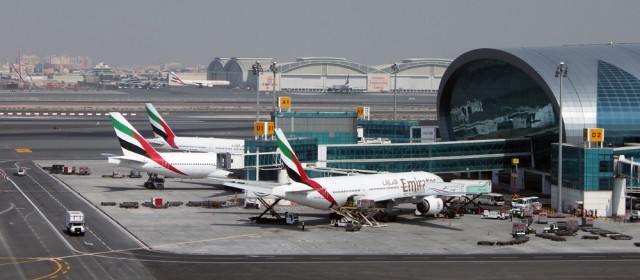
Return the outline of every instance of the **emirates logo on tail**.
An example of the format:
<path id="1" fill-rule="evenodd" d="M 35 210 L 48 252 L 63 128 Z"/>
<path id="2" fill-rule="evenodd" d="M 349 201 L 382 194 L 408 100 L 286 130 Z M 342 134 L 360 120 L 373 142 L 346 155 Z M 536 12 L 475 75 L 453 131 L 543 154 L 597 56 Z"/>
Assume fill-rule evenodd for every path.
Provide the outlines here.
<path id="1" fill-rule="evenodd" d="M 136 154 L 148 158 L 152 160 L 161 166 L 181 175 L 186 175 L 164 159 L 138 132 L 119 112 L 111 112 L 109 114 L 117 136 L 124 154 Z"/>
<path id="2" fill-rule="evenodd" d="M 178 84 L 185 85 L 185 84 L 174 72 L 170 72 L 170 74 L 169 78 L 170 82 L 176 83 Z"/>
<path id="3" fill-rule="evenodd" d="M 178 147 L 175 141 L 175 137 L 176 137 L 174 133 L 158 112 L 150 102 L 145 104 L 149 118 L 154 134 L 161 137 L 173 148 L 178 149 Z"/>
<path id="4" fill-rule="evenodd" d="M 306 185 L 314 189 L 328 201 L 330 202 L 332 206 L 337 204 L 335 200 L 330 193 L 329 193 L 318 183 L 308 177 L 297 157 L 281 129 L 278 128 L 276 131 L 278 150 L 284 165 L 290 178 L 295 181 Z"/>

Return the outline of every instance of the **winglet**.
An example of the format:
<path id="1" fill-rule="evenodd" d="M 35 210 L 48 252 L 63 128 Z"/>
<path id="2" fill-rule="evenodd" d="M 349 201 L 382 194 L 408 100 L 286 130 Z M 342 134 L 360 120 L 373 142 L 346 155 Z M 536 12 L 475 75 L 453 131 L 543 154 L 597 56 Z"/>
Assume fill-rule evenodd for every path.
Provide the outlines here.
<path id="1" fill-rule="evenodd" d="M 177 169 L 165 160 L 141 135 L 119 112 L 110 112 L 109 115 L 114 126 L 114 128 L 122 149 L 125 156 L 138 155 L 151 159 L 160 165 L 176 173 L 187 176 L 184 173 Z"/>
<path id="2" fill-rule="evenodd" d="M 150 123 L 151 123 L 152 129 L 154 133 L 157 137 L 162 137 L 172 148 L 178 149 L 178 148 L 175 142 L 175 138 L 176 136 L 172 130 L 159 113 L 150 102 L 145 104 Z"/>

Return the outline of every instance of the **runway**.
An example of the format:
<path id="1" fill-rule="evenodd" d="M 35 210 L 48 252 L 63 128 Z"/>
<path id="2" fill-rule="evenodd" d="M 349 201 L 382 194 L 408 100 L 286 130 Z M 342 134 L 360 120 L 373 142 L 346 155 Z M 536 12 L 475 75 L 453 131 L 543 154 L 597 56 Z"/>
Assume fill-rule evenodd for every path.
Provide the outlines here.
<path id="1" fill-rule="evenodd" d="M 631 247 L 622 251 L 552 253 L 503 248 L 499 253 L 484 249 L 482 253 L 445 253 L 449 247 L 432 240 L 446 240 L 446 236 L 424 236 L 423 253 L 402 253 L 399 249 L 393 253 L 359 254 L 230 254 L 219 255 L 170 253 L 160 249 L 146 250 L 150 243 L 162 243 L 157 240 L 142 240 L 119 222 L 84 197 L 104 195 L 95 190 L 86 195 L 41 170 L 30 160 L 54 160 L 71 162 L 83 159 L 106 160 L 102 153 L 121 154 L 120 148 L 108 119 L 83 118 L 1 117 L 0 124 L 4 133 L 0 136 L 0 168 L 9 174 L 8 180 L 0 180 L 0 273 L 5 279 L 210 279 L 216 277 L 232 279 L 258 278 L 265 279 L 307 279 L 356 277 L 370 279 L 494 279 L 500 277 L 523 279 L 635 279 L 640 272 L 638 248 Z M 26 110 L 34 112 L 59 107 L 77 108 L 94 105 L 97 112 L 119 108 L 142 114 L 129 120 L 147 137 L 151 137 L 151 130 L 143 110 L 144 102 L 152 102 L 159 108 L 172 108 L 164 118 L 172 124 L 180 124 L 176 132 L 186 136 L 214 136 L 251 138 L 252 124 L 255 117 L 255 92 L 230 93 L 222 97 L 192 90 L 188 91 L 148 92 L 140 89 L 106 95 L 58 94 L 0 94 L 0 100 L 4 107 L 37 106 Z M 384 109 L 387 116 L 390 112 L 390 95 L 343 95 L 315 94 L 296 94 L 294 100 L 304 107 L 332 108 L 354 108 L 356 103 Z M 67 209 L 82 210 L 91 222 L 86 237 L 72 237 L 63 233 L 64 213 Z M 415 107 L 428 107 L 435 103 L 435 96 L 405 95 L 401 114 L 414 114 Z M 404 248 L 413 246 L 403 242 L 403 232 L 393 230 L 394 224 L 389 224 L 389 235 L 379 237 L 380 246 Z M 180 235 L 180 231 L 167 226 L 148 230 L 158 232 L 158 236 Z M 17 164 L 29 167 L 28 176 L 18 177 L 10 175 Z M 313 239 L 316 231 L 310 233 L 286 232 L 301 240 Z M 256 239 L 250 233 L 266 230 L 249 226 L 251 232 L 235 234 L 237 238 Z M 357 240 L 359 232 L 353 236 L 341 235 L 341 243 Z M 208 238 L 214 241 L 218 238 L 232 238 L 226 235 L 215 236 L 212 231 Z M 265 120 L 271 104 L 267 103 L 263 112 Z M 209 108 L 229 108 L 214 112 Z M 164 212 L 165 217 L 172 217 L 172 212 Z M 308 246 L 315 246 L 312 240 L 308 240 Z M 437 226 L 428 232 L 441 230 Z M 278 248 L 279 244 L 264 244 Z M 113 187 L 108 193 L 118 192 Z M 191 111 L 192 105 L 200 109 Z M 435 113 L 420 113 L 426 116 Z"/>

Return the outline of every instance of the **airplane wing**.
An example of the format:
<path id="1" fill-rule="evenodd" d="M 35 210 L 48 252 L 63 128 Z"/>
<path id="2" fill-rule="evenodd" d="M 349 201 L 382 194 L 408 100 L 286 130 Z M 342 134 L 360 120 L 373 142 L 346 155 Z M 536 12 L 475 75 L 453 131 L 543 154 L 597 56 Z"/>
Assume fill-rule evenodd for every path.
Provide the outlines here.
<path id="1" fill-rule="evenodd" d="M 116 164 L 120 164 L 122 162 L 128 162 L 134 164 L 138 164 L 143 165 L 147 163 L 146 161 L 142 160 L 140 160 L 125 156 L 117 156 L 113 157 L 109 157 L 108 159 L 108 163 Z"/>
<path id="2" fill-rule="evenodd" d="M 252 182 L 257 184 L 246 184 L 249 182 L 226 182 L 222 185 L 229 187 L 237 188 L 240 189 L 250 191 L 257 193 L 268 194 L 272 194 L 273 188 L 273 186 L 263 185 L 258 185 L 257 182 Z"/>
<path id="3" fill-rule="evenodd" d="M 373 196 L 369 195 L 361 199 L 372 200 L 377 202 L 381 201 L 398 200 L 422 198 L 427 196 L 440 195 L 448 196 L 457 195 L 472 194 L 487 193 L 491 192 L 491 181 L 485 180 L 458 180 L 454 182 L 430 183 L 427 184 L 424 189 L 410 192 L 402 192 L 404 191 L 378 196 Z"/>
<path id="4" fill-rule="evenodd" d="M 292 194 L 304 194 L 312 192 L 317 192 L 327 189 L 325 188 L 321 188 L 317 189 L 307 189 L 303 190 L 289 191 L 285 193 Z"/>

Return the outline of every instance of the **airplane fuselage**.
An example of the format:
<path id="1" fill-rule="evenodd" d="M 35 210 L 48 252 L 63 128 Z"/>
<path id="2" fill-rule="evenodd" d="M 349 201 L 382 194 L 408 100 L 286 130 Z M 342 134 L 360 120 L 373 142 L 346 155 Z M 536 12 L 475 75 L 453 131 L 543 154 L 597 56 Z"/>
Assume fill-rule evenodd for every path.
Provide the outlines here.
<path id="1" fill-rule="evenodd" d="M 216 153 L 158 153 L 165 161 L 158 162 L 146 157 L 135 155 L 109 158 L 109 163 L 117 164 L 120 166 L 139 170 L 144 172 L 153 173 L 164 176 L 168 176 L 182 178 L 225 178 L 230 172 L 223 170 L 217 168 L 216 161 Z"/>
<path id="2" fill-rule="evenodd" d="M 302 183 L 296 183 L 275 187 L 272 194 L 279 197 L 304 205 L 314 208 L 321 209 L 327 209 L 331 207 L 334 201 L 337 206 L 342 206 L 346 205 L 350 198 L 367 197 L 379 197 L 389 194 L 402 193 L 409 194 L 414 193 L 418 196 L 424 196 L 424 193 L 429 191 L 429 188 L 441 188 L 442 184 L 429 185 L 432 183 L 442 183 L 443 179 L 434 174 L 426 172 L 405 172 L 401 173 L 389 173 L 369 175 L 363 175 L 317 178 L 312 179 L 325 189 L 318 191 L 308 191 L 312 188 Z M 410 202 L 405 199 L 403 200 L 394 201 L 394 204 L 405 202 Z M 443 190 L 434 190 L 433 195 Z"/>
<path id="3" fill-rule="evenodd" d="M 209 138 L 191 137 L 175 137 L 174 141 L 178 149 L 185 150 L 206 152 L 219 153 L 242 154 L 244 153 L 244 140 L 238 139 Z M 163 143 L 159 148 L 168 149 L 174 148 L 172 147 L 161 138 L 156 139 L 158 140 L 149 141 L 155 144 Z"/>
<path id="4" fill-rule="evenodd" d="M 202 87 L 225 86 L 231 85 L 229 81 L 217 80 L 183 80 L 185 84 L 190 85 L 192 85 Z"/>

